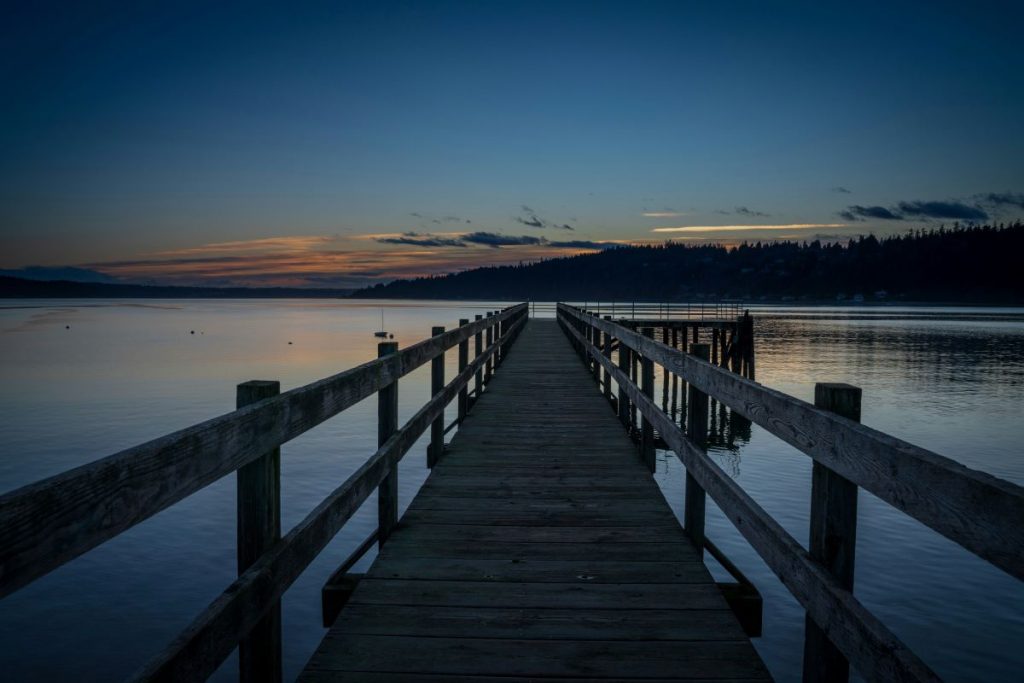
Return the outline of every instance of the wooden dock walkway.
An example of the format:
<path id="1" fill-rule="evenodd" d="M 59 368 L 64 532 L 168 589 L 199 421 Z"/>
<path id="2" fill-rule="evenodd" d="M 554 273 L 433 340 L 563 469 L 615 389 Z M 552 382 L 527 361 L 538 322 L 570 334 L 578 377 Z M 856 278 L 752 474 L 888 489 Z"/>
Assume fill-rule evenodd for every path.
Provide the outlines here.
<path id="1" fill-rule="evenodd" d="M 555 320 L 531 320 L 399 523 L 299 679 L 308 683 L 341 680 L 581 679 L 767 680 L 770 676 L 629 439 Z"/>
<path id="2" fill-rule="evenodd" d="M 862 489 L 1011 576 L 1024 581 L 1024 488 L 860 424 L 862 390 L 847 384 L 816 382 L 813 404 L 754 382 L 753 320 L 745 313 L 733 323 L 707 317 L 705 305 L 657 305 L 658 320 L 641 304 L 629 305 L 631 317 L 617 319 L 562 302 L 554 305 L 557 321 L 529 319 L 527 302 L 461 319 L 454 329 L 433 326 L 429 337 L 403 347 L 382 341 L 375 359 L 282 393 L 276 380 L 239 383 L 236 409 L 0 495 L 0 600 L 228 475 L 236 477 L 238 577 L 132 677 L 140 683 L 207 680 L 236 651 L 241 683 L 280 683 L 283 679 L 281 597 L 376 491 L 377 526 L 343 561 L 323 589 L 324 621 L 334 624 L 300 677 L 304 681 L 724 680 L 766 680 L 770 676 L 746 636 L 761 633 L 761 601 L 756 588 L 705 534 L 706 501 L 710 498 L 804 609 L 803 680 L 808 683 L 846 683 L 853 669 L 864 680 L 935 683 L 941 678 L 853 594 L 859 493 Z M 807 543 L 795 538 L 707 455 L 709 429 L 726 410 L 812 459 Z M 280 517 L 281 446 L 376 394 L 378 449 L 284 534 Z M 400 460 L 429 432 L 432 472 L 400 522 L 397 501 Z M 684 531 L 652 478 L 657 443 L 680 460 L 686 471 L 683 503 Z M 397 397 L 402 378 L 430 364 L 431 398 L 399 427 Z M 716 585 L 703 565 L 703 547 L 738 581 Z M 351 567 L 382 538 L 384 547 L 366 575 L 350 574 Z M 445 357 L 457 354 L 458 374 L 446 380 Z M 458 420 L 445 427 L 445 408 L 457 405 Z M 656 401 L 655 368 L 661 368 L 661 406 Z M 461 427 L 447 449 L 443 437 L 456 423 Z"/>

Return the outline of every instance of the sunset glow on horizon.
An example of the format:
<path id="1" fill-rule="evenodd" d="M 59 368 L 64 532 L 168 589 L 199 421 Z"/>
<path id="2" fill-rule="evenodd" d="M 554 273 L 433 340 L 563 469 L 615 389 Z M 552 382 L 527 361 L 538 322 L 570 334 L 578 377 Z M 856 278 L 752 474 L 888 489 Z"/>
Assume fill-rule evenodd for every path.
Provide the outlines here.
<path id="1" fill-rule="evenodd" d="M 1016 48 L 1019 8 L 920 7 L 903 3 L 860 6 L 742 3 L 725 7 L 671 3 L 395 3 L 384 1 L 238 9 L 216 4 L 67 4 L 58 13 L 30 3 L 8 13 L 0 30 L 5 107 L 0 112 L 0 270 L 15 276 L 29 266 L 84 269 L 127 282 L 214 285 L 364 286 L 393 279 L 601 251 L 616 245 L 680 243 L 735 245 L 745 239 L 844 241 L 945 225 L 999 223 L 1024 217 L 1024 139 L 1024 53 Z"/>

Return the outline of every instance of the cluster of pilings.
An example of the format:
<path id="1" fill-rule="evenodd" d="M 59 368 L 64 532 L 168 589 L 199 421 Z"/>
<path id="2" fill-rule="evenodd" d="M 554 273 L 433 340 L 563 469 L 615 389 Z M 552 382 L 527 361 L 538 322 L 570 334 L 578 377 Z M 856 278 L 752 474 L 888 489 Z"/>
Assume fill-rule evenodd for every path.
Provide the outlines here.
<path id="1" fill-rule="evenodd" d="M 692 353 L 714 364 L 750 379 L 755 379 L 754 329 L 752 316 L 747 311 L 733 319 L 614 318 L 608 314 L 603 317 L 665 344 L 684 353 Z M 750 439 L 751 422 L 712 398 L 708 403 L 706 419 L 707 431 L 707 445 L 733 451 Z M 662 368 L 661 375 L 661 409 L 684 429 L 689 418 L 688 401 L 689 386 L 679 377 Z M 618 341 L 591 329 L 594 338 L 590 340 L 602 349 L 607 357 L 617 356 L 619 365 L 635 383 L 640 384 L 641 358 L 628 350 L 620 355 Z M 592 362 L 592 370 L 614 409 L 618 411 L 618 398 L 611 389 L 611 380 L 607 372 L 602 373 L 598 363 Z M 624 422 L 631 436 L 637 443 L 641 438 L 640 420 L 636 409 L 626 409 Z M 668 446 L 655 434 L 656 447 L 664 449 Z M 585 311 L 595 315 L 597 311 Z"/>

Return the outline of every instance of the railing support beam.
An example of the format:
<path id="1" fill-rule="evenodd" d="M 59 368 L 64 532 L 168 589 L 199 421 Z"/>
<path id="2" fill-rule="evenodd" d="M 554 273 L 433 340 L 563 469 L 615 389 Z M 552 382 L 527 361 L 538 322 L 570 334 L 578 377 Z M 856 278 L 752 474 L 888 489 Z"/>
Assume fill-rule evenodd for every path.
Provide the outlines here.
<path id="1" fill-rule="evenodd" d="M 265 552 L 281 539 L 280 514 L 280 449 L 276 448 L 237 470 L 237 566 L 239 577 Z M 239 680 L 243 683 L 278 683 L 282 680 L 281 633 L 281 607 L 278 601 L 239 644 Z M 276 381 L 250 381 L 238 385 L 236 392 L 236 408 L 240 408 L 280 394 L 280 383 Z"/>
<path id="2" fill-rule="evenodd" d="M 685 479 L 684 529 L 702 559 L 703 558 L 706 506 L 706 493 L 691 472 L 687 471 Z M 708 396 L 691 383 L 688 388 L 688 400 L 687 433 L 693 444 L 703 451 L 706 447 L 707 436 Z M 710 348 L 708 344 L 693 343 L 690 348 L 692 355 L 707 362 L 710 356 Z"/>
<path id="3" fill-rule="evenodd" d="M 653 426 L 648 417 L 641 412 L 641 459 L 651 472 L 655 471 L 656 464 Z M 653 401 L 654 391 L 654 365 L 652 360 L 645 356 L 641 360 L 641 392 Z M 653 328 L 645 328 L 640 332 L 645 336 L 653 339 L 654 333 Z"/>
<path id="4" fill-rule="evenodd" d="M 398 475 L 396 462 L 378 487 L 378 543 L 381 548 L 398 520 Z M 398 424 L 398 380 L 378 390 L 378 448 L 384 445 L 397 430 Z M 378 344 L 378 359 L 397 352 L 399 345 L 395 342 L 383 342 Z"/>
<path id="5" fill-rule="evenodd" d="M 444 412 L 434 420 L 431 426 L 431 438 L 428 450 L 427 465 L 430 470 L 439 462 L 443 454 L 444 446 Z M 436 396 L 444 389 L 444 374 L 445 354 L 442 353 L 431 360 L 431 395 Z M 445 326 L 433 326 L 431 335 L 437 337 L 445 332 Z"/>
<path id="6" fill-rule="evenodd" d="M 467 383 L 458 394 L 458 422 L 461 423 L 465 418 L 468 412 L 468 395 L 469 391 Z M 460 374 L 468 367 L 469 338 L 458 344 L 458 370 Z M 469 324 L 469 319 L 459 319 L 459 326 L 462 327 Z"/>
<path id="7" fill-rule="evenodd" d="M 858 490 L 856 485 L 818 462 L 813 462 L 812 477 L 809 553 L 813 559 L 821 563 L 837 580 L 842 587 L 852 592 L 854 576 Z M 808 615 L 806 619 L 803 667 L 803 680 L 807 683 L 845 683 L 849 678 L 849 665 L 846 659 L 816 623 Z M 819 383 L 815 385 L 815 406 L 860 422 L 862 389 L 847 384 Z"/>

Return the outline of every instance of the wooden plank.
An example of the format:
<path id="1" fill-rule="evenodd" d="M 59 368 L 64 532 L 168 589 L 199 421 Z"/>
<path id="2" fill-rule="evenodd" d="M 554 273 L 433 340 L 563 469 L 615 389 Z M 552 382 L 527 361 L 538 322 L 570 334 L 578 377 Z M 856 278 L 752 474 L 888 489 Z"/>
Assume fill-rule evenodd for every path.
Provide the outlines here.
<path id="1" fill-rule="evenodd" d="M 492 543 L 445 541 L 419 541 L 401 539 L 394 537 L 380 554 L 388 556 L 431 558 L 536 560 L 581 560 L 594 559 L 596 554 L 608 559 L 624 561 L 634 559 L 638 562 L 663 561 L 667 559 L 695 557 L 692 544 L 688 540 L 675 543 L 664 543 L 657 545 L 637 543 L 616 543 L 610 542 L 599 544 L 547 543 Z"/>
<path id="2" fill-rule="evenodd" d="M 707 583 L 709 574 L 704 564 L 696 561 L 659 561 L 643 562 L 636 560 L 619 561 L 589 558 L 575 561 L 566 559 L 548 560 L 531 559 L 524 561 L 505 559 L 409 558 L 391 554 L 385 562 L 373 564 L 366 575 L 375 578 L 433 580 L 519 582 L 592 583 Z"/>
<path id="3" fill-rule="evenodd" d="M 446 683 L 450 681 L 456 683 L 470 681 L 474 683 L 536 683 L 540 681 L 547 683 L 580 683 L 581 679 L 577 677 L 534 676 L 527 677 L 513 676 L 491 676 L 469 675 L 405 673 L 363 672 L 345 672 L 344 681 L 358 681 L 366 683 Z M 322 671 L 306 670 L 299 679 L 304 683 L 338 683 L 338 673 L 330 670 Z M 647 678 L 633 678 L 616 677 L 599 679 L 604 683 L 648 683 L 653 679 Z M 766 680 L 763 678 L 716 678 L 717 683 L 747 683 Z M 689 683 L 708 679 L 671 677 L 655 679 L 663 683 Z"/>
<path id="4" fill-rule="evenodd" d="M 395 673 L 434 673 L 448 675 L 573 676 L 595 679 L 607 677 L 670 678 L 685 672 L 692 677 L 709 679 L 742 677 L 767 679 L 767 672 L 759 659 L 748 656 L 752 646 L 747 641 L 673 642 L 670 646 L 663 642 L 525 640 L 353 635 L 337 634 L 332 630 L 308 665 L 310 670 L 333 671 L 375 671 Z"/>
<path id="5" fill-rule="evenodd" d="M 1015 577 L 1024 579 L 1024 493 L 1024 487 L 964 466 L 955 461 L 873 429 L 684 354 L 613 323 L 590 317 L 591 323 L 618 337 L 623 344 L 660 364 L 837 473 Z M 559 310 L 569 317 L 581 317 L 573 309 L 560 305 Z"/>
<path id="6" fill-rule="evenodd" d="M 467 524 L 472 518 L 464 518 L 461 524 L 452 523 L 438 524 L 417 523 L 412 527 L 408 521 L 399 533 L 411 535 L 420 542 L 441 541 L 445 542 L 490 543 L 554 543 L 577 544 L 626 543 L 644 544 L 680 542 L 686 539 L 677 523 L 635 528 L 576 526 L 508 526 Z"/>
<path id="7" fill-rule="evenodd" d="M 470 632 L 477 638 L 496 638 L 564 640 L 669 641 L 743 641 L 745 637 L 730 610 L 678 609 L 589 609 L 548 607 L 481 607 L 390 605 L 384 610 L 377 604 L 352 604 L 346 607 L 345 615 L 335 632 L 345 634 L 458 637 Z"/>

